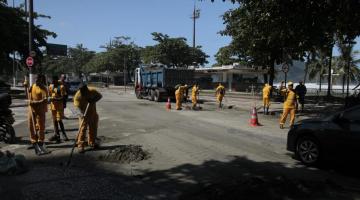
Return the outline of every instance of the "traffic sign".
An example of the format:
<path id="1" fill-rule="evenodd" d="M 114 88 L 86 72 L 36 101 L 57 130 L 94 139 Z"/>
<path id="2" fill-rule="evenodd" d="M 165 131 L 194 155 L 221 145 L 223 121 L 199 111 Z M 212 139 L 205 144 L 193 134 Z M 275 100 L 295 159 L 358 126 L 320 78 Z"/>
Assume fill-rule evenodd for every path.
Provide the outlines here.
<path id="1" fill-rule="evenodd" d="M 29 67 L 32 67 L 34 63 L 34 61 L 32 57 L 27 57 L 26 61 L 26 65 Z"/>
<path id="2" fill-rule="evenodd" d="M 289 69 L 289 65 L 286 63 L 285 62 L 282 66 L 282 70 L 284 73 L 288 73 Z"/>

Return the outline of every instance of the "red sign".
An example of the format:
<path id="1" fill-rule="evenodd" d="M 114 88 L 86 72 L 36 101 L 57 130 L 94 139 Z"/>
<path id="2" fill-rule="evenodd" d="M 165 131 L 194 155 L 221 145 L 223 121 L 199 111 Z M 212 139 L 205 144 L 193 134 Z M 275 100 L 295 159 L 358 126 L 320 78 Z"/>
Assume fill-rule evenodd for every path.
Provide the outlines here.
<path id="1" fill-rule="evenodd" d="M 27 57 L 26 61 L 26 65 L 29 67 L 32 67 L 34 63 L 34 61 L 32 57 Z"/>

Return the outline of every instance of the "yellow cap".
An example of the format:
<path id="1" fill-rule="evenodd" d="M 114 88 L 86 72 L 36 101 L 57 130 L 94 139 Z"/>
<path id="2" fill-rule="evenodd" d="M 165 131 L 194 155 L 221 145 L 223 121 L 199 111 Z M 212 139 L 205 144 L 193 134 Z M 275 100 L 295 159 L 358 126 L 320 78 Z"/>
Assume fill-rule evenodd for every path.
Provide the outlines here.
<path id="1" fill-rule="evenodd" d="M 291 82 L 288 82 L 288 85 L 293 85 L 293 82 L 289 81 Z"/>

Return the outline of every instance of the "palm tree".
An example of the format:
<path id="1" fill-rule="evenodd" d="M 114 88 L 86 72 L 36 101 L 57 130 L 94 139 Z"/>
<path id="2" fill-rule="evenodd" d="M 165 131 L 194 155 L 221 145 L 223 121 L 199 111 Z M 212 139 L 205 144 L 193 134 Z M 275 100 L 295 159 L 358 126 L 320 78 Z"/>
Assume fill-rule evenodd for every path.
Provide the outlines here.
<path id="1" fill-rule="evenodd" d="M 309 79 L 312 80 L 317 76 L 319 77 L 319 91 L 321 91 L 322 77 L 327 71 L 326 69 L 327 57 L 325 52 L 320 50 L 318 50 L 311 54 L 310 59 L 307 64 L 307 69 L 306 69 L 309 74 Z"/>
<path id="2" fill-rule="evenodd" d="M 339 50 L 340 54 L 340 56 L 338 56 L 337 67 L 338 71 L 343 74 L 343 87 L 344 89 L 345 79 L 346 77 L 347 83 L 348 86 L 350 81 L 356 81 L 356 80 L 360 81 L 360 70 L 358 66 L 356 65 L 360 64 L 360 59 L 356 59 L 357 55 L 360 55 L 360 51 L 354 51 L 353 48 L 356 43 L 352 40 L 346 41 L 345 37 L 343 35 L 342 37 L 338 37 L 337 46 Z M 349 92 L 349 87 L 347 87 L 347 95 Z M 348 72 L 349 69 L 349 74 Z"/>
<path id="3" fill-rule="evenodd" d="M 339 75 L 338 77 L 340 78 L 341 76 L 342 80 L 342 93 L 344 94 L 346 78 L 347 78 L 347 61 L 346 61 L 340 56 L 334 56 L 332 60 L 332 67 L 334 71 L 334 73 Z M 360 55 L 360 51 L 354 51 L 352 54 L 350 64 L 351 62 L 350 71 L 350 81 L 353 81 L 360 80 L 360 70 L 357 65 L 360 64 L 360 59 L 355 59 L 356 54 L 357 55 Z M 337 77 L 333 80 L 337 81 Z"/>

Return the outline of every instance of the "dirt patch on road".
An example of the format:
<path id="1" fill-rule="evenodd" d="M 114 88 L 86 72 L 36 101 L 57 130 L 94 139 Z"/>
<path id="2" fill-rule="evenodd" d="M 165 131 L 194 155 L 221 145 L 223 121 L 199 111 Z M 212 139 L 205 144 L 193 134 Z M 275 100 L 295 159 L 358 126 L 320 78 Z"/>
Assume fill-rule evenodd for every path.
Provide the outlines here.
<path id="1" fill-rule="evenodd" d="M 99 160 L 111 162 L 118 162 L 123 163 L 138 162 L 150 158 L 150 153 L 142 149 L 143 148 L 139 145 L 124 145 L 120 146 L 115 148 L 116 149 L 109 150 L 105 153 L 104 154 L 99 156 Z"/>
<path id="2" fill-rule="evenodd" d="M 272 179 L 267 179 L 260 177 L 249 177 L 241 180 L 237 180 L 230 183 L 222 183 L 212 184 L 194 192 L 183 195 L 180 199 L 192 200 L 213 199 L 211 200 L 230 199 L 267 199 L 271 200 L 292 199 L 349 199 L 346 195 L 347 192 L 340 186 L 330 181 L 316 181 L 294 180 L 283 177 L 279 177 Z"/>

